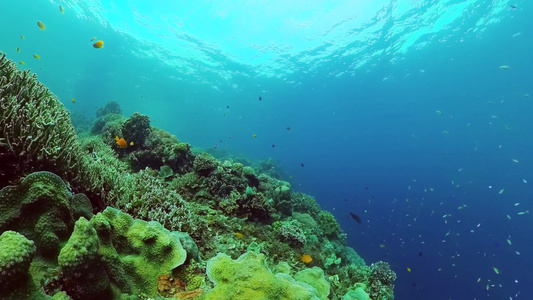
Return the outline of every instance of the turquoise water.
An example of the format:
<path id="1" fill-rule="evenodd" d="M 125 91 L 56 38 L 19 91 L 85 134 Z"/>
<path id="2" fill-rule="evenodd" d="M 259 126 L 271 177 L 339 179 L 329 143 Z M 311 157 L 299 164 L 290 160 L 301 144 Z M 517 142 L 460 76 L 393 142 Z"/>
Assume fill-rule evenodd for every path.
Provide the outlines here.
<path id="1" fill-rule="evenodd" d="M 369 262 L 387 260 L 398 274 L 395 299 L 532 299 L 533 260 L 529 251 L 533 246 L 528 230 L 533 224 L 530 213 L 533 188 L 532 134 L 533 92 L 532 32 L 533 4 L 526 1 L 312 1 L 248 1 L 232 4 L 210 1 L 36 1 L 2 1 L 0 49 L 12 60 L 25 62 L 20 68 L 33 70 L 70 110 L 93 118 L 96 108 L 114 99 L 120 103 L 126 117 L 137 111 L 150 116 L 152 124 L 175 134 L 180 140 L 217 152 L 225 151 L 249 159 L 273 158 L 280 162 L 294 190 L 311 194 L 338 218 L 348 236 L 349 243 Z M 349 210 L 361 216 L 364 224 L 356 224 L 348 215 Z M 103 49 L 92 48 L 93 37 L 104 41 Z M 37 21 L 44 22 L 45 31 L 38 28 Z"/>

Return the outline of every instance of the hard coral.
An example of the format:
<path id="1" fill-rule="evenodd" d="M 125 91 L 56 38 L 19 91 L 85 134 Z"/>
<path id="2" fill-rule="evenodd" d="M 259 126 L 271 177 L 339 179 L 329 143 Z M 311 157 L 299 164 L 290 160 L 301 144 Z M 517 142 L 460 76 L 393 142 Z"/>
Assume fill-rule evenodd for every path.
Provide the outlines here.
<path id="1" fill-rule="evenodd" d="M 266 299 L 278 300 L 293 299 L 299 299 L 303 300 L 308 299 L 318 300 L 317 293 L 315 289 L 310 285 L 295 281 L 293 278 L 286 274 L 279 273 L 275 275 L 268 269 L 265 263 L 265 255 L 253 252 L 247 252 L 236 260 L 232 260 L 229 256 L 221 253 L 208 261 L 207 266 L 207 273 L 208 277 L 214 284 L 214 288 L 205 294 L 205 300 L 216 299 Z"/>
<path id="2" fill-rule="evenodd" d="M 122 126 L 122 131 L 123 137 L 128 143 L 132 142 L 134 143 L 133 148 L 144 147 L 146 139 L 151 132 L 150 121 L 148 116 L 142 115 L 138 113 L 134 113 L 130 118 L 126 120 Z"/>
<path id="3" fill-rule="evenodd" d="M 80 149 L 76 141 L 75 131 L 70 122 L 70 117 L 68 112 L 60 101 L 43 85 L 37 81 L 36 76 L 28 71 L 17 70 L 16 65 L 2 55 L 0 61 L 0 187 L 7 185 L 9 181 L 25 173 L 40 170 L 48 170 L 64 174 L 69 179 L 73 179 L 80 175 Z"/>

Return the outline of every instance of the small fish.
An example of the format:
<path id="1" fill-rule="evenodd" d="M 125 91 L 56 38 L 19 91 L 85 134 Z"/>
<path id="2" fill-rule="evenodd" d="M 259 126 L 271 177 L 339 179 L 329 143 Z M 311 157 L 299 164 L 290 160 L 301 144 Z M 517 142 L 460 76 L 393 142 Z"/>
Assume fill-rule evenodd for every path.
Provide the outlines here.
<path id="1" fill-rule="evenodd" d="M 25 65 L 25 62 L 21 61 L 19 61 L 19 64 L 24 65 Z"/>
<path id="2" fill-rule="evenodd" d="M 510 245 L 512 245 L 512 243 L 510 239 L 507 239 L 507 243 Z"/>
<path id="3" fill-rule="evenodd" d="M 129 145 L 132 146 L 134 146 L 134 142 L 132 140 Z"/>
<path id="4" fill-rule="evenodd" d="M 304 164 L 303 163 L 300 164 L 302 168 L 303 166 L 304 168 Z"/>
<path id="5" fill-rule="evenodd" d="M 498 268 L 494 267 L 493 268 L 493 269 L 496 274 L 500 274 L 500 272 Z"/>
<path id="6" fill-rule="evenodd" d="M 275 146 L 276 145 L 272 144 L 272 148 L 275 148 Z"/>
<path id="7" fill-rule="evenodd" d="M 312 262 L 312 257 L 309 255 L 306 254 L 302 255 L 301 261 L 307 264 L 311 262 Z"/>
<path id="8" fill-rule="evenodd" d="M 16 51 L 19 52 L 20 52 L 20 48 L 17 48 Z"/>
<path id="9" fill-rule="evenodd" d="M 349 212 L 350 215 L 356 222 L 360 224 L 362 223 L 362 219 L 356 214 L 351 212 Z"/>
<path id="10" fill-rule="evenodd" d="M 512 68 L 508 65 L 502 65 L 498 68 L 501 69 L 510 69 Z"/>
<path id="11" fill-rule="evenodd" d="M 215 143 L 214 148 L 217 149 L 218 147 L 217 143 L 216 145 Z"/>
<path id="12" fill-rule="evenodd" d="M 45 25 L 40 21 L 37 22 L 38 27 L 42 30 L 45 30 Z"/>
<path id="13" fill-rule="evenodd" d="M 406 268 L 408 272 L 411 272 L 411 268 L 408 267 Z"/>
<path id="14" fill-rule="evenodd" d="M 62 14 L 64 13 L 64 8 L 60 5 L 59 4 L 59 9 Z"/>
<path id="15" fill-rule="evenodd" d="M 517 9 L 517 5 L 516 4 L 512 4 L 509 6 L 513 9 Z"/>
<path id="16" fill-rule="evenodd" d="M 386 248 L 385 244 L 380 244 L 379 247 L 382 248 Z"/>
<path id="17" fill-rule="evenodd" d="M 531 96 L 530 95 L 526 93 L 527 94 L 523 94 L 523 97 L 527 98 Z"/>
<path id="18" fill-rule="evenodd" d="M 123 138 L 119 138 L 117 135 L 115 139 L 116 140 L 116 144 L 117 144 L 119 148 L 127 148 L 127 143 L 125 139 Z"/>
<path id="19" fill-rule="evenodd" d="M 524 183 L 527 183 L 527 180 L 526 179 L 522 179 L 523 184 Z"/>
<path id="20" fill-rule="evenodd" d="M 291 127 L 286 127 L 286 130 L 290 131 L 291 129 Z"/>
<path id="21" fill-rule="evenodd" d="M 258 136 L 255 134 L 251 135 L 255 138 Z"/>
<path id="22" fill-rule="evenodd" d="M 25 39 L 24 35 L 21 35 L 21 39 Z"/>
<path id="23" fill-rule="evenodd" d="M 73 97 L 71 100 L 72 103 L 75 103 L 76 101 Z"/>
<path id="24" fill-rule="evenodd" d="M 419 256 L 423 256 L 423 254 L 420 250 L 419 255 Z"/>
<path id="25" fill-rule="evenodd" d="M 442 111 L 438 110 L 436 110 L 435 113 L 439 115 L 442 115 L 443 114 Z"/>
<path id="26" fill-rule="evenodd" d="M 97 49 L 104 47 L 103 46 L 104 42 L 101 40 L 98 41 L 93 44 L 93 47 Z"/>
<path id="27" fill-rule="evenodd" d="M 236 232 L 234 233 L 236 237 L 237 236 L 238 238 L 242 238 L 245 236 L 243 234 L 239 232 Z"/>
<path id="28" fill-rule="evenodd" d="M 512 162 L 516 163 L 520 162 L 516 159 L 512 159 Z"/>
<path id="29" fill-rule="evenodd" d="M 498 194 L 500 195 L 503 194 L 504 191 L 503 187 L 499 192 Z"/>
<path id="30" fill-rule="evenodd" d="M 229 109 L 230 108 L 228 104 L 227 109 Z"/>
<path id="31" fill-rule="evenodd" d="M 97 37 L 93 37 L 93 39 L 92 37 L 90 41 L 92 41 L 96 40 Z"/>
<path id="32" fill-rule="evenodd" d="M 36 54 L 33 54 L 33 57 L 37 59 L 40 59 L 40 56 Z"/>
<path id="33" fill-rule="evenodd" d="M 259 97 L 259 101 L 262 101 L 262 97 L 260 95 Z"/>

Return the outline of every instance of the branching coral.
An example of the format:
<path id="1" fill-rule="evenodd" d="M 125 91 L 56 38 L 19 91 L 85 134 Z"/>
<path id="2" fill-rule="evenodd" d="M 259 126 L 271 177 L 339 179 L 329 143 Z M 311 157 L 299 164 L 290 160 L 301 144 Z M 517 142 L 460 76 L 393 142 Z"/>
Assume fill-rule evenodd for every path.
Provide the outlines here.
<path id="1" fill-rule="evenodd" d="M 61 173 L 69 179 L 76 178 L 80 172 L 80 150 L 76 140 L 75 130 L 71 124 L 69 114 L 60 101 L 43 85 L 37 81 L 36 76 L 28 71 L 17 70 L 16 65 L 3 56 L 0 59 L 0 187 L 6 185 L 8 181 L 24 173 L 39 170 L 48 170 Z"/>

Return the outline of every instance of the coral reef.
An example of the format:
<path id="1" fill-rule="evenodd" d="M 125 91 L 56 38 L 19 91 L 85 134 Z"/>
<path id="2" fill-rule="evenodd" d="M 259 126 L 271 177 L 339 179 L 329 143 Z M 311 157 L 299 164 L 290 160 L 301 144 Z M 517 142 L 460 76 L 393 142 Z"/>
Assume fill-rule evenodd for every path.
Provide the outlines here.
<path id="1" fill-rule="evenodd" d="M 220 299 L 259 297 L 266 299 L 350 299 L 367 296 L 371 299 L 392 299 L 395 274 L 386 263 L 379 262 L 368 267 L 352 248 L 346 246 L 346 236 L 331 213 L 322 210 L 312 197 L 292 190 L 279 168 L 271 159 L 255 165 L 242 158 L 231 158 L 209 150 L 192 152 L 190 144 L 181 142 L 174 136 L 150 125 L 149 117 L 136 113 L 129 118 L 122 116 L 118 103 L 111 103 L 98 110 L 90 133 L 76 134 L 70 122 L 68 113 L 56 97 L 28 72 L 20 71 L 3 56 L 0 62 L 0 159 L 0 207 L 0 283 L 19 278 L 9 291 L 11 299 L 112 299 L 138 299 L 160 297 Z M 115 136 L 126 139 L 128 147 L 118 147 Z M 302 262 L 303 254 L 312 257 L 312 261 Z M 267 266 L 279 272 L 274 276 Z"/>

